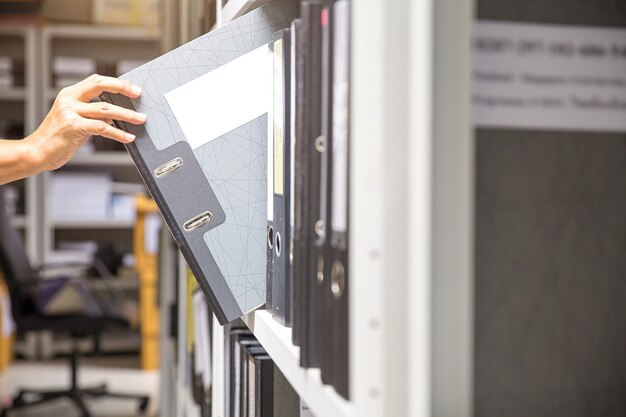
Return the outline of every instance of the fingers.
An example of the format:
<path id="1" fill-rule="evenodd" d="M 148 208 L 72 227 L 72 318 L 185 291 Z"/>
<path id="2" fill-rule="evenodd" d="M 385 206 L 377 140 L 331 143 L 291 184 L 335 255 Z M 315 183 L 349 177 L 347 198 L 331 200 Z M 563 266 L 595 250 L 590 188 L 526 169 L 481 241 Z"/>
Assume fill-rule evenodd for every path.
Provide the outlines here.
<path id="1" fill-rule="evenodd" d="M 84 135 L 95 135 L 104 137 L 115 140 L 122 143 L 131 143 L 135 138 L 135 136 L 122 130 L 116 128 L 108 124 L 102 120 L 84 119 L 80 119 L 79 128 Z"/>
<path id="2" fill-rule="evenodd" d="M 83 117 L 91 119 L 110 120 L 118 120 L 128 122 L 134 124 L 140 124 L 144 123 L 147 115 L 104 102 L 94 103 L 84 103 L 80 102 L 76 104 L 76 113 Z"/>
<path id="3" fill-rule="evenodd" d="M 131 98 L 136 98 L 140 96 L 141 92 L 141 88 L 133 85 L 128 81 L 115 78 L 95 74 L 80 82 L 73 87 L 73 91 L 74 95 L 78 100 L 87 102 L 99 96 L 104 92 L 108 92 L 116 94 L 121 94 Z"/>

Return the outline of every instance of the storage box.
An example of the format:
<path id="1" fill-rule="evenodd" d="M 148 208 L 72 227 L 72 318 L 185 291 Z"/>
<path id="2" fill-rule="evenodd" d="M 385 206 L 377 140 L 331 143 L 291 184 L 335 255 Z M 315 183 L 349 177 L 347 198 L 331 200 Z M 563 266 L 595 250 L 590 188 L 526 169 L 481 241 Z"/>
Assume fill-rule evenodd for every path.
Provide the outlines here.
<path id="1" fill-rule="evenodd" d="M 0 15 L 33 15 L 40 11 L 39 10 L 41 6 L 41 0 L 8 0 L 6 1 L 0 0 Z"/>
<path id="2" fill-rule="evenodd" d="M 50 21 L 78 23 L 91 23 L 92 15 L 92 0 L 44 0 L 41 11 L 42 17 Z"/>
<path id="3" fill-rule="evenodd" d="M 160 0 L 44 0 L 41 13 L 45 19 L 56 22 L 89 23 L 130 26 L 158 27 L 160 11 Z"/>
<path id="4" fill-rule="evenodd" d="M 156 28 L 159 23 L 159 0 L 93 0 L 93 22 L 100 24 L 110 24 L 132 26 L 139 26 Z"/>

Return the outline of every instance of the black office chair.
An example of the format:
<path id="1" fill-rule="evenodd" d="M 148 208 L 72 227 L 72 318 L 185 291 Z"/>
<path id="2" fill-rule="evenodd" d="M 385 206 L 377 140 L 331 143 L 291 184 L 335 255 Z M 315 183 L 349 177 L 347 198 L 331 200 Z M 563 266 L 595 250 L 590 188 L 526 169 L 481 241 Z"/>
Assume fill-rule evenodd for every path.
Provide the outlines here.
<path id="1" fill-rule="evenodd" d="M 70 314 L 48 315 L 41 312 L 36 303 L 37 290 L 41 283 L 40 272 L 34 269 L 29 262 L 21 237 L 12 224 L 7 212 L 4 197 L 5 187 L 0 186 L 0 267 L 3 272 L 10 294 L 13 314 L 18 334 L 33 331 L 45 330 L 71 335 L 75 346 L 70 357 L 71 375 L 71 383 L 69 389 L 41 390 L 21 389 L 14 398 L 11 405 L 0 412 L 0 416 L 6 417 L 11 410 L 27 407 L 52 401 L 61 398 L 69 398 L 81 412 L 83 417 L 91 416 L 85 402 L 85 398 L 97 398 L 108 397 L 138 400 L 140 413 L 147 411 L 149 396 L 109 392 L 106 385 L 88 388 L 79 388 L 77 381 L 77 373 L 79 353 L 76 340 L 87 337 L 96 337 L 106 329 L 115 328 L 122 329 L 129 328 L 129 321 L 106 312 L 95 315 L 74 313 Z"/>

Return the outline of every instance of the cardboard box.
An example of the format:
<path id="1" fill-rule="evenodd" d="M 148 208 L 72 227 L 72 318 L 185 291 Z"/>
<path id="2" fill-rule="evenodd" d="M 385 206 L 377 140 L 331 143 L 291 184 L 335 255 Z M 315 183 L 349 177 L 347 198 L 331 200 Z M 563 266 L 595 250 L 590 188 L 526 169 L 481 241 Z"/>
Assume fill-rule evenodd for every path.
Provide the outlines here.
<path id="1" fill-rule="evenodd" d="M 92 15 L 92 0 L 44 0 L 41 11 L 42 17 L 48 20 L 58 22 L 85 23 L 91 23 Z"/>
<path id="2" fill-rule="evenodd" d="M 99 24 L 105 24 L 149 27 L 154 28 L 158 27 L 159 22 L 160 8 L 159 0 L 93 0 L 93 22 Z"/>
<path id="3" fill-rule="evenodd" d="M 41 0 L 5 0 L 7 1 L 0 0 L 0 15 L 34 15 L 39 12 L 41 5 Z"/>
<path id="4" fill-rule="evenodd" d="M 44 0 L 41 13 L 44 18 L 51 21 L 59 22 L 104 24 L 109 25 L 138 26 L 157 28 L 159 23 L 160 5 L 160 0 Z"/>

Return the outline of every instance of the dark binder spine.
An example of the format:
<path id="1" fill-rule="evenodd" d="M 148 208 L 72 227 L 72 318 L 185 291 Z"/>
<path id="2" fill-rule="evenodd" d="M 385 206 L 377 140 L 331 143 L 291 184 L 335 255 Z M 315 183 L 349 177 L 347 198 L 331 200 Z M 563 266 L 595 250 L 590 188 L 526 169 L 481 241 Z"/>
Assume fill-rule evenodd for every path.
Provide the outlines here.
<path id="1" fill-rule="evenodd" d="M 311 304 L 310 256 L 311 238 L 311 209 L 314 204 L 311 198 L 314 194 L 310 181 L 312 177 L 310 155 L 314 138 L 311 137 L 311 127 L 313 123 L 311 113 L 316 111 L 312 96 L 312 82 L 313 74 L 311 62 L 316 59 L 311 41 L 313 28 L 310 21 L 319 15 L 321 4 L 308 1 L 302 3 L 301 11 L 302 15 L 302 41 L 301 45 L 302 57 L 302 76 L 300 82 L 302 106 L 302 115 L 300 133 L 296 145 L 296 180 L 297 202 L 299 206 L 296 213 L 296 230 L 294 258 L 294 267 L 297 280 L 300 280 L 299 289 L 300 319 L 299 344 L 301 348 L 300 355 L 301 365 L 307 367 L 312 365 L 311 358 L 311 324 L 313 319 L 310 310 Z"/>
<path id="2" fill-rule="evenodd" d="M 333 64 L 332 45 L 333 14 L 331 5 L 326 5 L 321 13 L 322 42 L 321 101 L 321 135 L 319 139 L 322 145 L 316 148 L 320 154 L 320 181 L 319 204 L 319 218 L 315 226 L 316 237 L 315 248 L 317 260 L 316 265 L 316 306 L 320 311 L 319 316 L 323 318 L 316 324 L 315 349 L 319 358 L 319 364 L 323 383 L 331 383 L 333 371 L 332 360 L 332 348 L 333 344 L 332 331 L 332 321 L 330 280 L 331 258 L 331 249 L 329 243 L 329 237 L 331 217 L 330 206 L 332 200 L 330 195 L 332 175 L 332 165 L 331 161 L 333 141 L 332 128 L 332 94 Z"/>
<path id="3" fill-rule="evenodd" d="M 256 387 L 255 392 L 256 398 L 255 417 L 274 416 L 279 412 L 280 406 L 283 404 L 274 404 L 274 370 L 275 364 L 269 356 L 255 356 L 256 364 Z"/>
<path id="4" fill-rule="evenodd" d="M 321 127 L 322 41 L 322 28 L 321 21 L 323 5 L 321 2 L 311 3 L 307 18 L 309 54 L 305 67 L 308 71 L 308 93 L 309 110 L 307 114 L 309 120 L 308 129 L 305 133 L 306 151 L 309 162 L 309 173 L 308 177 L 309 189 L 309 194 L 306 237 L 309 243 L 308 258 L 306 275 L 308 292 L 312 302 L 309 302 L 309 322 L 308 333 L 309 341 L 306 351 L 307 366 L 320 367 L 328 341 L 324 339 L 324 332 L 323 327 L 327 325 L 326 309 L 323 304 L 323 292 L 322 283 L 318 278 L 318 260 L 315 249 L 317 221 L 320 217 L 320 181 L 321 155 L 319 151 L 322 131 Z"/>
<path id="5" fill-rule="evenodd" d="M 305 163 L 302 150 L 304 135 L 304 82 L 303 78 L 304 68 L 304 25 L 302 19 L 296 19 L 293 24 L 295 43 L 294 67 L 295 103 L 294 116 L 293 171 L 293 219 L 291 261 L 292 291 L 292 319 L 293 325 L 292 340 L 295 346 L 303 346 L 306 312 L 304 294 L 303 269 L 303 249 L 304 243 L 302 238 L 303 216 L 304 173 Z"/>

